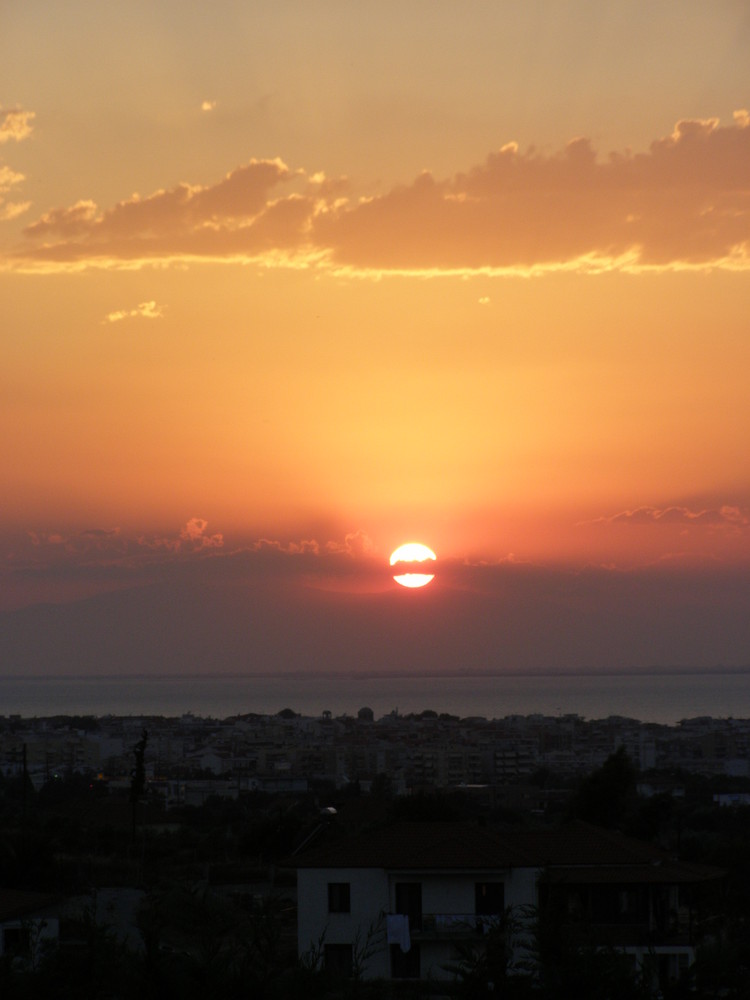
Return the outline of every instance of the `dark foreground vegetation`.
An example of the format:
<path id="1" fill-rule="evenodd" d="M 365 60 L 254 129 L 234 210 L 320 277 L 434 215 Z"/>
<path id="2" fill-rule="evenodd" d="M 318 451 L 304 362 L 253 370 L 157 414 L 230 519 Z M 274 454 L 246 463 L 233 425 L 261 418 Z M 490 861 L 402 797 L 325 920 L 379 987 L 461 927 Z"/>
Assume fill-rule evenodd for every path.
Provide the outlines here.
<path id="1" fill-rule="evenodd" d="M 132 789 L 117 794 L 95 778 L 73 773 L 53 778 L 37 791 L 20 777 L 0 779 L 0 893 L 18 890 L 76 903 L 62 910 L 58 940 L 47 944 L 33 924 L 0 959 L 0 997 L 104 1000 L 222 998 L 283 998 L 484 996 L 491 981 L 495 997 L 600 1000 L 750 997 L 750 806 L 720 807 L 712 799 L 716 790 L 750 790 L 747 780 L 707 779 L 687 774 L 638 775 L 622 751 L 560 798 L 556 811 L 543 816 L 512 812 L 462 792 L 394 798 L 384 775 L 366 796 L 354 785 L 344 793 L 325 786 L 299 796 L 248 795 L 234 799 L 211 798 L 201 807 L 166 810 L 151 799 L 135 765 Z M 654 843 L 690 862 L 718 866 L 727 873 L 702 904 L 696 929 L 696 962 L 677 980 L 657 986 L 617 952 L 567 944 L 548 914 L 532 914 L 530 946 L 537 970 L 511 967 L 504 948 L 508 927 L 497 927 L 484 952 L 458 951 L 449 983 L 367 983 L 359 974 L 340 979 L 322 968 L 321 951 L 297 957 L 295 878 L 289 859 L 300 845 L 334 825 L 340 837 L 395 819 L 475 819 L 502 826 L 553 824 L 574 816 Z M 102 892 L 119 888 L 137 893 L 128 927 L 100 906 Z M 666 790 L 646 797 L 637 794 L 637 779 Z M 540 772 L 532 778 L 537 785 L 560 786 L 553 774 Z"/>

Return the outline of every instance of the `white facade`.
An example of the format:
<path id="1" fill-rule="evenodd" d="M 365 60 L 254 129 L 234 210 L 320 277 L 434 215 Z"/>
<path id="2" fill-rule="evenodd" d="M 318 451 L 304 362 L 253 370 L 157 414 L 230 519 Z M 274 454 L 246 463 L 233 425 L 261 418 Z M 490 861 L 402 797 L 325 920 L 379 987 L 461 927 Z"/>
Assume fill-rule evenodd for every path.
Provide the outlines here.
<path id="1" fill-rule="evenodd" d="M 11 918 L 0 923 L 0 956 L 15 956 L 35 967 L 49 945 L 55 943 L 59 938 L 59 921 L 57 916 L 31 916 L 23 918 Z"/>
<path id="2" fill-rule="evenodd" d="M 476 911 L 477 885 L 501 884 L 502 907 L 519 908 L 536 902 L 537 868 L 517 868 L 505 870 L 437 871 L 390 871 L 380 868 L 299 868 L 298 873 L 298 942 L 300 955 L 329 945 L 352 945 L 355 964 L 362 960 L 362 973 L 365 978 L 391 978 L 394 974 L 392 950 L 402 948 L 388 943 L 388 916 L 399 912 L 398 885 L 420 885 L 421 919 L 410 919 L 410 951 L 414 950 L 413 961 L 418 952 L 418 978 L 451 979 L 454 973 L 444 967 L 456 959 L 456 942 L 475 941 L 480 944 L 491 917 L 478 918 Z M 329 885 L 349 885 L 349 912 L 329 912 Z M 503 911 L 493 915 L 499 921 Z"/>

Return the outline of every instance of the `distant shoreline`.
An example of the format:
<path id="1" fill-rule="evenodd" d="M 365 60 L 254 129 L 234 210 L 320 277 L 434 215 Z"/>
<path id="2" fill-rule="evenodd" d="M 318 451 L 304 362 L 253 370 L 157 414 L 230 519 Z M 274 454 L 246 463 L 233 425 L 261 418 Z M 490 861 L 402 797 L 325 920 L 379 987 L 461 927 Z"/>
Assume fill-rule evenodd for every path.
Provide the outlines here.
<path id="1" fill-rule="evenodd" d="M 83 674 L 49 673 L 45 674 L 17 673 L 0 674 L 0 681 L 42 681 L 46 680 L 65 681 L 171 680 L 218 679 L 226 680 L 239 679 L 251 679 L 340 678 L 349 680 L 444 678 L 449 679 L 474 678 L 491 679 L 536 677 L 540 678 L 693 676 L 741 675 L 750 674 L 750 666 L 718 666 L 710 668 L 698 667 L 678 667 L 584 668 L 569 670 L 545 668 L 500 670 L 482 670 L 478 669 L 450 670 L 336 671 L 303 670 L 228 672 L 154 673 L 107 673 Z"/>

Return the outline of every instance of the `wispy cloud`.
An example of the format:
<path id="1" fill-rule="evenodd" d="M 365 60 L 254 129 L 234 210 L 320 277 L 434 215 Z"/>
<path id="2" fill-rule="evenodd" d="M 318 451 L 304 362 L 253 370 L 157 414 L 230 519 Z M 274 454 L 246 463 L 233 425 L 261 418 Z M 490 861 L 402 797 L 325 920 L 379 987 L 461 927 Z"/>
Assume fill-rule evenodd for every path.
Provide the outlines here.
<path id="1" fill-rule="evenodd" d="M 31 202 L 17 202 L 7 201 L 5 196 L 26 179 L 24 175 L 4 165 L 0 167 L 0 221 L 13 219 L 27 211 L 30 206 Z"/>
<path id="2" fill-rule="evenodd" d="M 8 201 L 5 196 L 25 180 L 25 176 L 5 165 L 0 165 L 0 221 L 8 221 L 17 217 L 26 212 L 30 207 L 30 202 Z M 11 109 L 3 110 L 0 106 L 0 145 L 12 140 L 19 142 L 27 138 L 32 132 L 32 121 L 35 116 L 33 112 Z"/>
<path id="3" fill-rule="evenodd" d="M 657 507 L 645 505 L 585 522 L 587 524 L 618 525 L 674 525 L 685 528 L 694 527 L 726 528 L 736 530 L 748 527 L 750 520 L 747 513 L 737 506 L 725 505 L 718 507 L 695 510 L 682 506 Z"/>
<path id="4" fill-rule="evenodd" d="M 33 129 L 32 123 L 35 116 L 34 112 L 17 109 L 0 109 L 0 144 L 13 140 L 17 142 L 24 140 L 30 135 Z"/>
<path id="5" fill-rule="evenodd" d="M 28 243 L 15 254 L 15 266 L 130 266 L 188 258 L 320 266 L 361 273 L 525 273 L 561 269 L 586 271 L 697 268 L 750 269 L 750 114 L 742 109 L 727 126 L 714 119 L 679 121 L 671 134 L 655 140 L 646 152 L 619 151 L 600 156 L 588 138 L 576 138 L 553 154 L 509 143 L 466 171 L 441 180 L 429 172 L 378 195 L 356 198 L 348 181 L 290 168 L 281 160 L 250 160 L 211 186 L 184 184 L 143 197 L 136 195 L 102 211 L 89 200 L 51 209 L 24 230 Z"/>
<path id="6" fill-rule="evenodd" d="M 26 534 L 26 545 L 18 545 L 12 557 L 6 552 L 7 565 L 21 569 L 26 566 L 40 567 L 64 561 L 72 567 L 107 563 L 130 566 L 153 564 L 155 558 L 170 561 L 175 557 L 190 557 L 213 550 L 216 555 L 221 549 L 227 557 L 235 558 L 239 555 L 251 561 L 257 555 L 265 565 L 267 557 L 300 558 L 303 563 L 311 556 L 329 567 L 338 563 L 342 565 L 370 559 L 374 552 L 374 543 L 362 529 L 350 532 L 341 540 L 332 539 L 319 541 L 313 538 L 294 540 L 263 537 L 226 550 L 224 532 L 209 530 L 209 522 L 205 517 L 195 516 L 188 519 L 182 527 L 172 532 L 156 534 L 129 534 L 120 528 L 92 528 L 75 532 L 63 530 L 29 530 Z"/>
<path id="7" fill-rule="evenodd" d="M 106 323 L 115 323 L 127 319 L 134 318 L 157 319 L 163 316 L 162 307 L 158 306 L 154 300 L 150 300 L 145 302 L 140 303 L 136 308 L 127 310 L 118 310 L 108 313 L 103 322 Z"/>
<path id="8" fill-rule="evenodd" d="M 221 553 L 225 545 L 223 533 L 208 530 L 208 520 L 192 516 L 180 529 L 170 533 L 154 534 L 131 534 L 117 526 L 110 528 L 91 528 L 80 531 L 60 530 L 28 530 L 24 538 L 17 540 L 10 551 L 6 551 L 1 566 L 10 593 L 14 583 L 30 580 L 45 580 L 53 584 L 86 581 L 106 581 L 110 584 L 126 584 L 136 578 L 143 582 L 174 566 Z"/>

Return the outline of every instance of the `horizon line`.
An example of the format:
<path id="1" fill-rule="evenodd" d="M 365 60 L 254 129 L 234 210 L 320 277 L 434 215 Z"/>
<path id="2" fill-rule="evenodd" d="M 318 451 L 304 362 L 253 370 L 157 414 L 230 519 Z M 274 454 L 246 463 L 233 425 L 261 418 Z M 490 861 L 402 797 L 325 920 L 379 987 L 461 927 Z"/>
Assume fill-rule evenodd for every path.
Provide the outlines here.
<path id="1" fill-rule="evenodd" d="M 543 677 L 555 678 L 578 677 L 666 676 L 737 675 L 750 674 L 750 664 L 731 666 L 720 664 L 712 667 L 661 666 L 622 668 L 583 668 L 565 669 L 541 668 L 498 670 L 483 670 L 476 668 L 457 669 L 357 671 L 350 672 L 331 670 L 326 671 L 297 669 L 240 672 L 235 671 L 176 673 L 154 673 L 150 672 L 73 674 L 61 673 L 19 674 L 0 674 L 0 683 L 7 681 L 58 680 L 94 681 L 117 680 L 167 680 L 280 678 L 295 679 L 302 677 L 345 678 L 356 680 L 401 678 L 405 679 L 466 678 Z"/>

